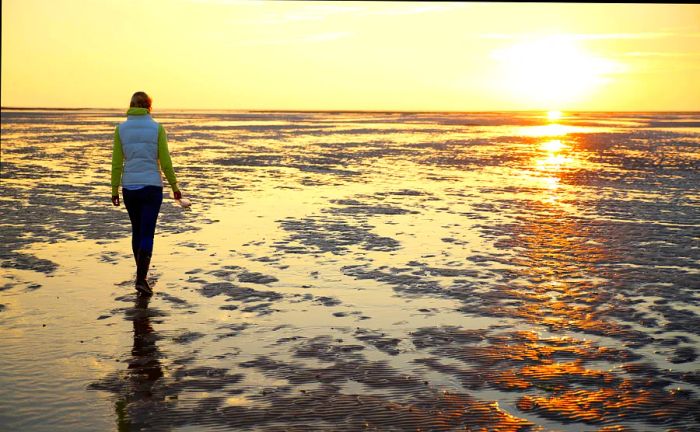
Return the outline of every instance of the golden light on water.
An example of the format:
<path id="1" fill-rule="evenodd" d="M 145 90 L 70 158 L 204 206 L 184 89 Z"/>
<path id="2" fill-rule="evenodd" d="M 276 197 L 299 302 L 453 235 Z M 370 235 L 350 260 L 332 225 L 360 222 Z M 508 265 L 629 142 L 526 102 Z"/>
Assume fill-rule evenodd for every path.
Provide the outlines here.
<path id="1" fill-rule="evenodd" d="M 535 157 L 535 166 L 538 171 L 558 171 L 567 166 L 571 166 L 574 161 L 574 157 L 570 151 L 570 147 L 562 142 L 561 139 L 556 139 L 542 142 L 538 148 L 545 154 Z"/>
<path id="2" fill-rule="evenodd" d="M 540 143 L 539 149 L 541 153 L 534 158 L 534 166 L 537 172 L 545 173 L 545 177 L 540 177 L 542 187 L 551 192 L 556 191 L 560 185 L 559 173 L 562 169 L 572 165 L 574 161 L 574 157 L 570 153 L 570 146 L 561 141 L 571 129 L 556 122 L 563 118 L 563 113 L 557 110 L 547 111 L 547 118 L 551 123 L 547 125 L 530 128 L 530 132 L 534 132 L 534 136 L 557 136 L 560 138 L 547 140 Z M 546 201 L 552 202 L 556 201 L 556 195 L 548 195 Z"/>
<path id="3" fill-rule="evenodd" d="M 568 148 L 568 146 L 562 143 L 560 139 L 556 139 L 554 140 L 546 141 L 540 145 L 540 149 L 543 150 L 554 153 L 558 152 L 566 148 Z"/>
<path id="4" fill-rule="evenodd" d="M 544 177 L 543 180 L 544 186 L 549 190 L 556 190 L 559 186 L 560 179 L 557 177 Z"/>
<path id="5" fill-rule="evenodd" d="M 554 121 L 559 120 L 562 118 L 563 114 L 561 111 L 555 110 L 551 110 L 553 111 L 548 111 L 547 116 L 547 117 L 550 121 Z"/>
<path id="6" fill-rule="evenodd" d="M 531 126 L 520 128 L 518 132 L 519 133 L 524 136 L 531 137 L 560 137 L 573 132 L 583 131 L 586 129 L 573 126 L 563 125 L 555 123 L 538 126 Z"/>
<path id="7" fill-rule="evenodd" d="M 539 170 L 558 170 L 562 168 L 562 166 L 568 164 L 574 160 L 569 157 L 560 154 L 554 153 L 550 153 L 544 158 L 540 158 L 536 160 L 536 165 Z"/>

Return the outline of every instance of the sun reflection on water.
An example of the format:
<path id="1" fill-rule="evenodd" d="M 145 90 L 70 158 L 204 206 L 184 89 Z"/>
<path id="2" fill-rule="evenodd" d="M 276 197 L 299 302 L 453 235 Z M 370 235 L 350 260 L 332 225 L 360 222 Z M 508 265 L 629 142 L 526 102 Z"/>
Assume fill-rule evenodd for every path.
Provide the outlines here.
<path id="1" fill-rule="evenodd" d="M 543 183 L 543 187 L 551 192 L 559 188 L 561 179 L 559 175 L 562 170 L 573 167 L 576 161 L 570 146 L 563 141 L 567 133 L 567 127 L 555 122 L 562 119 L 562 113 L 559 111 L 551 111 L 546 114 L 551 123 L 540 127 L 536 131 L 529 130 L 537 136 L 558 136 L 558 139 L 551 139 L 541 142 L 535 155 L 533 163 L 534 167 L 538 173 L 546 175 L 540 178 Z M 555 196 L 549 196 L 549 201 L 556 200 Z"/>
<path id="2" fill-rule="evenodd" d="M 527 167 L 528 175 L 545 194 L 541 199 L 544 202 L 553 203 L 558 201 L 561 195 L 562 177 L 569 170 L 579 168 L 582 162 L 574 150 L 567 135 L 577 131 L 577 127 L 563 125 L 559 123 L 565 118 L 561 111 L 549 111 L 542 116 L 548 119 L 548 124 L 523 128 L 520 133 L 527 137 L 533 137 L 541 139 L 532 150 L 530 162 Z"/>
<path id="3" fill-rule="evenodd" d="M 558 152 L 564 149 L 569 147 L 561 142 L 561 140 L 557 139 L 545 142 L 541 144 L 540 149 L 543 150 L 551 152 Z"/>
<path id="4" fill-rule="evenodd" d="M 586 132 L 585 128 L 581 127 L 564 125 L 556 123 L 552 123 L 545 125 L 523 127 L 519 131 L 519 133 L 524 136 L 531 137 L 559 137 L 564 136 L 570 133 L 581 132 Z"/>
<path id="5" fill-rule="evenodd" d="M 557 177 L 544 177 L 543 180 L 545 187 L 550 190 L 555 190 L 559 187 L 560 179 Z"/>

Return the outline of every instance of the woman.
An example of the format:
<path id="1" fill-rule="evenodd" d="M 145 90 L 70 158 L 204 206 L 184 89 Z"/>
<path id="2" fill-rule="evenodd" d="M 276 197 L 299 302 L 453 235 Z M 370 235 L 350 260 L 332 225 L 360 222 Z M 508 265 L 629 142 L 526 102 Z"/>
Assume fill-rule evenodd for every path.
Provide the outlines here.
<path id="1" fill-rule="evenodd" d="M 112 161 L 112 201 L 115 207 L 120 205 L 118 189 L 121 182 L 123 198 L 132 226 L 132 249 L 137 268 L 137 273 L 135 285 L 137 291 L 150 296 L 153 292 L 146 280 L 152 253 L 156 223 L 163 197 L 163 185 L 160 170 L 164 172 L 176 200 L 182 199 L 182 195 L 178 188 L 168 149 L 166 133 L 163 127 L 152 119 L 150 115 L 152 100 L 145 92 L 136 92 L 132 97 L 126 121 L 118 125 L 115 131 Z"/>

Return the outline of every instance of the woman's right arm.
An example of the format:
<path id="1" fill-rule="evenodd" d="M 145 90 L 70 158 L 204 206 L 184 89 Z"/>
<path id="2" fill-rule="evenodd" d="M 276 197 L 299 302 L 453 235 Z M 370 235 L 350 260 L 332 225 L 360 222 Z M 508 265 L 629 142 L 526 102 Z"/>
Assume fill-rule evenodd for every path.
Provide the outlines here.
<path id="1" fill-rule="evenodd" d="M 112 196 L 114 205 L 119 205 L 118 196 L 118 189 L 121 182 L 121 179 L 123 167 L 123 152 L 121 142 L 119 135 L 119 129 L 117 125 L 114 135 L 114 141 L 112 159 L 112 172 L 111 176 Z M 114 196 L 118 197 L 116 203 L 114 203 Z"/>

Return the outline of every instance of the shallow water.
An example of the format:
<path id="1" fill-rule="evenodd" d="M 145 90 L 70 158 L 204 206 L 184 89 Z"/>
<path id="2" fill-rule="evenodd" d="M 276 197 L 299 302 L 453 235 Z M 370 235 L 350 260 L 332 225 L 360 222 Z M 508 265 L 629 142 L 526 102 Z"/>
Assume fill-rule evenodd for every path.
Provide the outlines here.
<path id="1" fill-rule="evenodd" d="M 129 224 L 124 207 L 111 207 L 109 180 L 112 133 L 123 114 L 115 111 L 3 111 L 0 210 L 0 330 L 0 429 L 29 431 L 156 430 L 475 430 L 700 430 L 700 293 L 700 113 L 573 113 L 553 125 L 539 113 L 354 113 L 160 112 L 154 116 L 166 126 L 179 184 L 194 206 L 184 211 L 167 194 L 160 216 L 150 277 L 156 293 L 149 301 L 134 296 Z"/>

